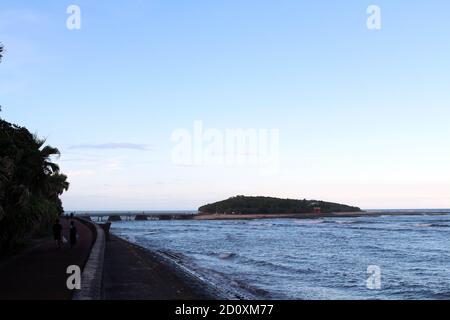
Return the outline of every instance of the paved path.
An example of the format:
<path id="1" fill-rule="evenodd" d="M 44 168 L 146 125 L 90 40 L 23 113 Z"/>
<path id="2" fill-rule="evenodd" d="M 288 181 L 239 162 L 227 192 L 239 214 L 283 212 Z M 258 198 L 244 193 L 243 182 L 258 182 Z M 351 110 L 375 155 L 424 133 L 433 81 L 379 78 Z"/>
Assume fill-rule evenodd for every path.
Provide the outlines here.
<path id="1" fill-rule="evenodd" d="M 78 265 L 83 267 L 89 255 L 91 246 L 94 240 L 94 236 L 90 229 L 78 221 L 76 221 L 76 226 L 80 236 L 76 247 L 71 248 L 67 245 L 61 249 L 57 249 L 53 240 L 50 238 L 44 240 L 36 247 L 29 249 L 18 255 L 0 263 L 0 300 L 13 300 L 17 299 L 24 300 L 36 299 L 43 300 L 67 300 L 72 298 L 72 292 L 67 289 L 66 284 L 67 277 L 66 270 L 69 265 Z M 67 240 L 69 224 L 67 219 L 62 219 L 61 222 L 64 228 L 63 234 Z"/>
<path id="2" fill-rule="evenodd" d="M 173 266 L 162 262 L 158 256 L 151 252 L 127 242 L 112 235 L 110 241 L 106 241 L 106 246 L 104 266 L 104 299 L 109 300 L 169 300 L 214 299 L 214 294 L 209 291 L 202 282 L 182 272 Z"/>

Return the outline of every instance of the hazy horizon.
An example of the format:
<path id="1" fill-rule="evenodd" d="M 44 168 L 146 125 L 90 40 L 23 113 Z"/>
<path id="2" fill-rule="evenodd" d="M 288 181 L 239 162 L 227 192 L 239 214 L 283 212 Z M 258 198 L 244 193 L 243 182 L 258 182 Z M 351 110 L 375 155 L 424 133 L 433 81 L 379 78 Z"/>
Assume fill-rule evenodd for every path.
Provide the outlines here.
<path id="1" fill-rule="evenodd" d="M 349 1 L 343 4 L 337 2 L 261 1 L 138 1 L 119 2 L 82 0 L 75 2 L 81 11 L 79 30 L 67 27 L 69 3 L 50 1 L 29 3 L 5 0 L 0 3 L 0 40 L 6 50 L 0 69 L 1 118 L 26 127 L 60 150 L 62 155 L 58 162 L 72 185 L 62 198 L 66 211 L 105 210 L 185 210 L 241 194 L 330 201 L 374 209 L 450 208 L 450 127 L 447 122 L 450 117 L 450 23 L 447 16 L 450 3 L 436 0 L 421 3 L 406 1 Z M 248 149 L 227 149 L 227 134 L 250 130 L 257 136 Z M 372 4 L 381 7 L 381 29 L 367 29 L 368 7 Z M 241 163 L 234 158 L 227 162 L 229 154 L 246 160 Z"/>
<path id="2" fill-rule="evenodd" d="M 98 212 L 102 213 L 113 212 L 137 212 L 135 213 L 144 212 L 187 212 L 198 211 L 198 208 L 193 208 L 161 209 L 153 209 L 149 208 L 145 209 L 141 208 L 142 209 L 128 209 L 124 208 L 119 210 L 115 208 L 105 209 L 73 209 L 65 208 L 65 213 L 75 212 L 79 213 L 86 212 Z M 429 211 L 437 211 L 441 210 L 445 211 L 449 211 L 450 207 L 446 208 L 442 207 L 443 208 L 359 208 L 365 211 L 377 211 L 375 210 L 386 211 L 392 210 L 395 211 L 399 211 L 403 210 L 408 211 L 422 211 L 420 210 Z M 201 204 L 203 205 L 207 203 Z"/>

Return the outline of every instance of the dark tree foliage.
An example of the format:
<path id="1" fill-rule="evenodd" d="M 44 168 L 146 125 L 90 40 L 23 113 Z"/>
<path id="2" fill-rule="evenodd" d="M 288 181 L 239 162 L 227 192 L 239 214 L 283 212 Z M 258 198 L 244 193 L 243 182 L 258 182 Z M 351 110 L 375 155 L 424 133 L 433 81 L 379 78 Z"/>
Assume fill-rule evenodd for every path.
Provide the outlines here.
<path id="1" fill-rule="evenodd" d="M 49 146 L 44 146 L 44 141 L 39 139 L 24 128 L 8 123 L 0 118 L 0 252 L 9 251 L 28 234 L 49 226 L 63 211 L 62 204 L 59 197 L 69 186 L 66 176 L 60 173 L 58 165 L 51 161 L 51 157 L 60 153 L 57 149 Z"/>
<path id="2" fill-rule="evenodd" d="M 0 63 L 3 57 L 4 47 L 0 42 Z M 0 112 L 1 110 L 1 104 L 0 106 Z"/>
<path id="3" fill-rule="evenodd" d="M 16 244 L 23 240 L 24 236 L 48 226 L 64 211 L 59 197 L 69 186 L 66 176 L 60 173 L 58 165 L 51 161 L 51 157 L 60 153 L 57 149 L 49 146 L 44 146 L 44 141 L 39 139 L 25 128 L 14 125 L 0 119 L 0 253 L 13 249 Z"/>
<path id="4" fill-rule="evenodd" d="M 55 148 L 44 145 L 45 141 L 38 138 L 25 128 L 8 123 L 0 118 L 0 255 L 12 249 L 23 240 L 25 236 L 49 226 L 63 211 L 60 195 L 69 187 L 66 176 L 60 173 L 58 165 L 51 161 L 52 156 L 59 155 L 59 151 Z M 3 48 L 0 44 L 0 58 Z"/>
<path id="5" fill-rule="evenodd" d="M 341 204 L 314 200 L 305 200 L 283 199 L 268 197 L 257 197 L 238 196 L 211 204 L 208 204 L 199 208 L 199 212 L 203 213 L 236 214 L 276 214 L 313 213 L 315 208 L 320 208 L 321 212 L 325 213 L 336 212 L 358 212 L 362 210 L 359 208 Z"/>

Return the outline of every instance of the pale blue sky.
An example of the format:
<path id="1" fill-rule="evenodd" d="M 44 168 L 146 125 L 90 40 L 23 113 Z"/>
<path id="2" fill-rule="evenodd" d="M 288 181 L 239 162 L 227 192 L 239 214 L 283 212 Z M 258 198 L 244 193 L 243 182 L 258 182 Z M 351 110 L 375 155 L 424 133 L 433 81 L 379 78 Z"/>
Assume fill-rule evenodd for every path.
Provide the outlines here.
<path id="1" fill-rule="evenodd" d="M 203 204 L 238 194 L 320 199 L 343 202 L 367 208 L 430 208 L 450 207 L 450 26 L 448 1 L 301 1 L 297 0 L 107 1 L 18 1 L 2 0 L 0 4 L 0 40 L 8 49 L 0 69 L 0 103 L 3 107 L 2 117 L 28 127 L 62 151 L 61 167 L 69 176 L 72 186 L 63 199 L 66 210 L 106 209 L 194 209 Z M 257 168 L 237 166 L 180 166 L 173 163 L 171 157 L 173 131 L 178 128 L 191 129 L 197 119 L 206 127 L 223 130 L 233 128 L 280 129 L 279 168 L 278 174 L 262 175 Z M 368 31 L 366 9 L 372 3 L 381 7 L 382 27 L 380 31 Z M 71 4 L 80 5 L 82 15 L 81 30 L 68 30 L 66 8 Z"/>

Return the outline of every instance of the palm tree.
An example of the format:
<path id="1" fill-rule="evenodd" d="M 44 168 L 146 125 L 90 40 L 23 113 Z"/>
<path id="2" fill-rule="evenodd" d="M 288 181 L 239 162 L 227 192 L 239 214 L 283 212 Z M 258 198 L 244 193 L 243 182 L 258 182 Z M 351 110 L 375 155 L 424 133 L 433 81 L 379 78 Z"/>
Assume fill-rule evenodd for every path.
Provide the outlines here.
<path id="1" fill-rule="evenodd" d="M 60 167 L 51 159 L 60 155 L 59 149 L 45 145 L 45 141 L 32 134 L 25 128 L 10 124 L 0 118 L 0 253 L 12 249 L 27 234 L 39 228 L 44 228 L 49 226 L 53 220 L 63 212 L 62 202 L 59 197 L 63 192 L 68 190 L 69 184 L 65 175 L 60 173 Z M 3 56 L 4 47 L 0 42 L 0 63 Z"/>
<path id="2" fill-rule="evenodd" d="M 0 251 L 11 249 L 26 234 L 38 228 L 47 228 L 55 218 L 63 212 L 60 195 L 70 187 L 65 175 L 60 173 L 60 167 L 51 159 L 60 154 L 57 148 L 45 145 L 45 141 L 38 138 L 30 133 L 26 128 L 18 127 L 0 119 Z"/>
<path id="3" fill-rule="evenodd" d="M 1 62 L 3 55 L 4 50 L 4 46 L 0 43 L 0 62 Z M 2 109 L 0 104 L 0 111 L 1 113 L 1 109 Z"/>
<path id="4" fill-rule="evenodd" d="M 44 191 L 49 198 L 54 199 L 58 198 L 63 192 L 68 190 L 70 185 L 68 181 L 67 180 L 67 176 L 63 174 L 55 173 L 47 177 Z"/>
<path id="5" fill-rule="evenodd" d="M 56 148 L 49 146 L 44 146 L 40 151 L 40 152 L 42 159 L 43 170 L 45 174 L 55 174 L 59 173 L 60 169 L 59 166 L 51 161 L 51 157 L 54 156 L 60 157 L 60 151 Z"/>

